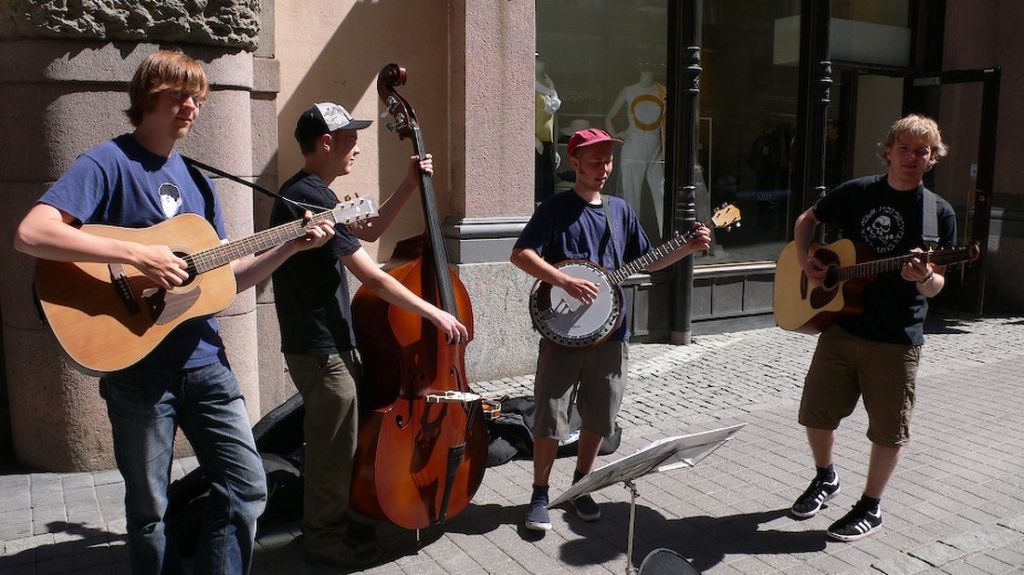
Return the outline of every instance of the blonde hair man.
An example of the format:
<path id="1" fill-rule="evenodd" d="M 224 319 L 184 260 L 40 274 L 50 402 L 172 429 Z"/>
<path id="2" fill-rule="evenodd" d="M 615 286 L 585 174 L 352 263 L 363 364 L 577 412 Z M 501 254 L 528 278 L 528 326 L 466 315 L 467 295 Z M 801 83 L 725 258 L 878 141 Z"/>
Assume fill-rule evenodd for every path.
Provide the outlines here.
<path id="1" fill-rule="evenodd" d="M 825 502 L 840 493 L 840 482 L 833 466 L 833 448 L 838 424 L 855 409 L 862 396 L 869 419 L 867 436 L 873 445 L 863 495 L 850 512 L 833 523 L 826 532 L 829 538 L 841 541 L 855 541 L 876 532 L 882 525 L 880 502 L 884 490 L 895 469 L 901 447 L 910 441 L 909 424 L 915 397 L 916 374 L 924 339 L 923 328 L 928 306 L 927 299 L 936 296 L 944 286 L 944 269 L 915 256 L 897 273 L 882 274 L 863 291 L 864 313 L 844 317 L 821 334 L 806 378 L 798 419 L 805 428 L 818 475 L 793 505 L 790 512 L 801 519 L 815 516 Z M 839 186 L 796 219 L 795 238 L 801 266 L 812 282 L 822 283 L 827 267 L 807 251 L 817 223 L 821 222 L 841 228 L 844 237 L 869 245 L 878 257 L 909 254 L 923 247 L 923 211 L 929 191 L 923 186 L 923 176 L 947 151 L 935 121 L 915 114 L 894 122 L 883 144 L 882 158 L 888 169 L 885 174 L 856 179 Z M 942 198 L 935 199 L 939 244 L 953 244 L 956 236 L 956 220 L 952 207 Z"/>

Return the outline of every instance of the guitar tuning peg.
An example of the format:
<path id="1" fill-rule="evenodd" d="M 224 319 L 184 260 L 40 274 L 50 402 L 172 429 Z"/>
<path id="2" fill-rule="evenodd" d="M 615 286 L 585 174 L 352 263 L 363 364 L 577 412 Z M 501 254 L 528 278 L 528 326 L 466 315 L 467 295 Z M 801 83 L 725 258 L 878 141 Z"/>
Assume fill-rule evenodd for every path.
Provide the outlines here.
<path id="1" fill-rule="evenodd" d="M 374 223 L 371 221 L 367 221 L 365 225 L 368 229 L 369 228 L 373 227 Z"/>
<path id="2" fill-rule="evenodd" d="M 734 225 L 734 227 L 739 228 L 741 227 L 741 222 L 736 222 Z"/>

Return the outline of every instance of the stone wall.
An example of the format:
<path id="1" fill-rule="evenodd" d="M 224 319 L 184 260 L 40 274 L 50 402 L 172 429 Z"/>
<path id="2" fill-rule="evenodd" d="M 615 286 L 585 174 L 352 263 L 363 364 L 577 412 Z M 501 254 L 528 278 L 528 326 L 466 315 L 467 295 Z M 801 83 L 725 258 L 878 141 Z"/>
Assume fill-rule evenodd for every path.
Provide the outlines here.
<path id="1" fill-rule="evenodd" d="M 178 47 L 204 64 L 212 90 L 193 131 L 178 147 L 183 153 L 242 177 L 260 180 L 265 187 L 276 188 L 276 170 L 260 171 L 275 166 L 277 70 L 270 51 L 254 54 L 261 28 L 260 0 L 192 2 L 168 1 L 116 1 L 99 4 L 7 0 L 0 9 L 0 131 L 2 141 L 12 143 L 0 159 L 0 184 L 8 203 L 0 230 L 0 243 L 10 247 L 17 222 L 54 180 L 60 177 L 79 153 L 113 136 L 132 130 L 123 112 L 128 106 L 127 83 L 145 55 L 165 47 Z M 8 248 L 0 250 L 0 264 L 9 270 L 0 286 L 5 364 L 13 448 L 19 463 L 44 470 L 73 471 L 113 467 L 109 426 L 95 377 L 85 376 L 61 359 L 60 349 L 47 327 L 41 324 L 32 301 L 33 260 Z M 219 316 L 232 367 L 241 382 L 253 420 L 265 410 L 261 397 L 261 374 L 281 385 L 283 368 L 273 362 L 262 366 L 260 350 L 275 348 L 275 342 L 262 342 L 259 334 L 270 332 L 256 310 L 271 296 L 249 289 Z M 254 192 L 247 187 L 215 178 L 230 237 L 239 238 L 251 234 L 267 218 L 255 215 Z M 263 356 L 278 358 L 277 349 Z"/>
<path id="2" fill-rule="evenodd" d="M 158 41 L 174 44 L 222 46 L 255 50 L 260 32 L 260 0 L 109 0 L 103 3 L 65 2 L 49 0 L 5 0 L 0 6 L 0 38 L 71 38 L 104 40 L 149 42 Z"/>

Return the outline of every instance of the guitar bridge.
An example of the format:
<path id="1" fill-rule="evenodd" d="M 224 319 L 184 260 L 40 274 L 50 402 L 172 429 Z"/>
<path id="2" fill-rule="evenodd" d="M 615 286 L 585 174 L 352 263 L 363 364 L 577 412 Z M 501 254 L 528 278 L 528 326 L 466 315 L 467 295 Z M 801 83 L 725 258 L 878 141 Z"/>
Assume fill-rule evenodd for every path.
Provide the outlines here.
<path id="1" fill-rule="evenodd" d="M 110 263 L 108 266 L 112 285 L 117 293 L 120 300 L 130 314 L 133 315 L 138 314 L 141 310 L 139 303 L 131 287 L 128 277 L 121 263 Z"/>

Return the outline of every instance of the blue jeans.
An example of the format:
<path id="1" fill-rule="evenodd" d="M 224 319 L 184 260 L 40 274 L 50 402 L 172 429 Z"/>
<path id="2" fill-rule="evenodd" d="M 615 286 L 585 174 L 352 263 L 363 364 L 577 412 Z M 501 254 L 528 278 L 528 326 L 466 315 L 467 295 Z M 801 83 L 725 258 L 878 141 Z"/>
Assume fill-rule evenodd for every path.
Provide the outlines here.
<path id="1" fill-rule="evenodd" d="M 130 564 L 134 574 L 172 573 L 181 567 L 168 548 L 163 520 L 168 501 L 167 495 L 176 429 L 180 426 L 193 447 L 199 463 L 211 484 L 212 496 L 205 509 L 194 565 L 194 573 L 248 573 L 251 566 L 257 517 L 263 512 L 267 496 L 265 474 L 254 441 L 242 394 L 233 373 L 225 366 L 218 363 L 192 369 L 139 373 L 115 373 L 100 379 L 100 393 L 106 401 L 113 432 L 115 457 L 126 486 L 125 500 Z"/>

